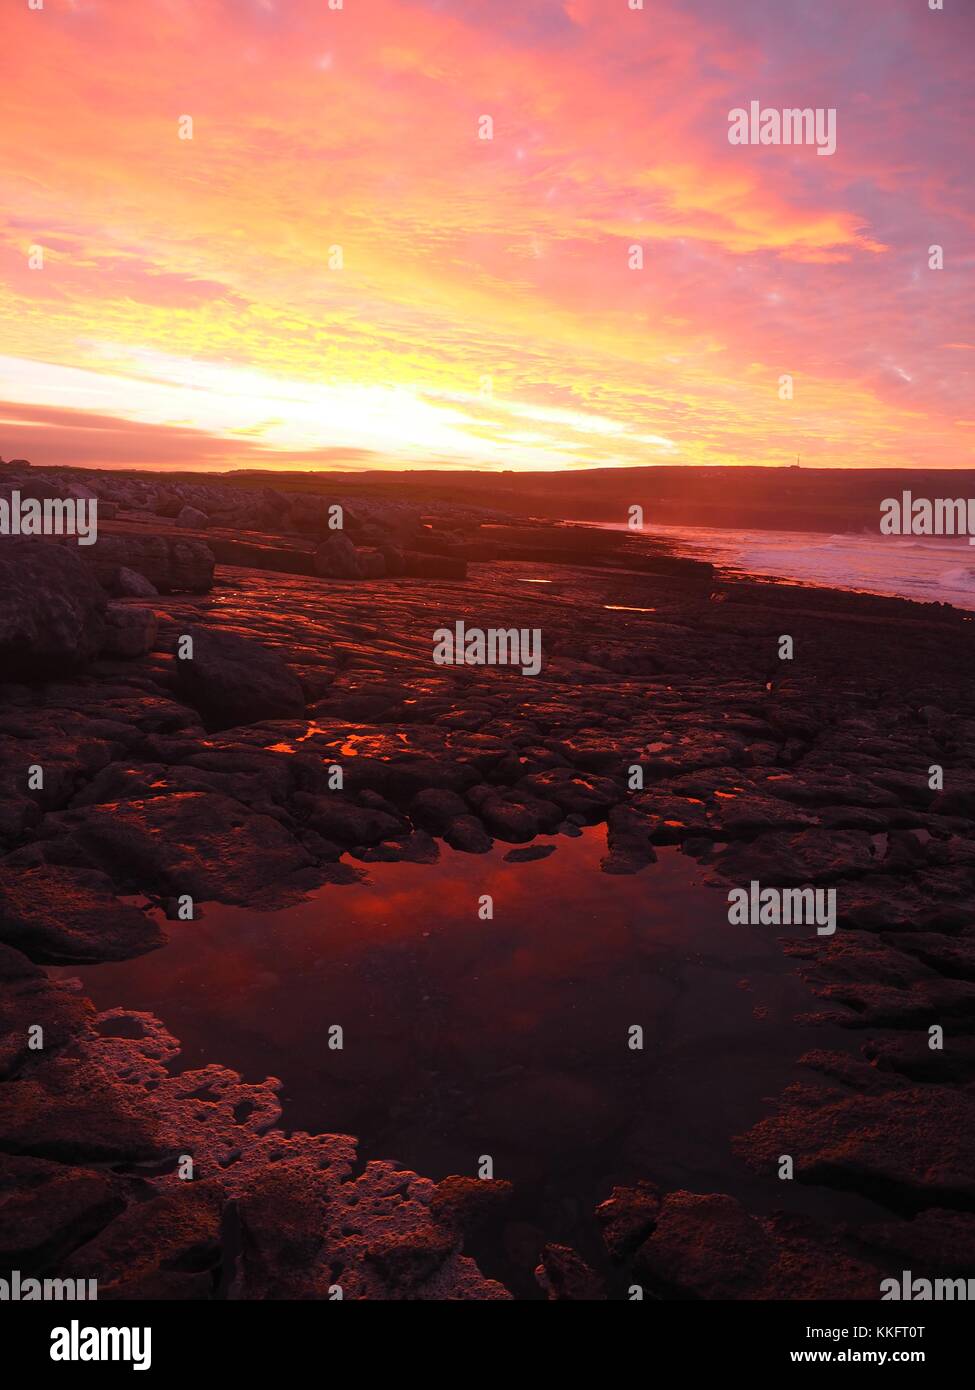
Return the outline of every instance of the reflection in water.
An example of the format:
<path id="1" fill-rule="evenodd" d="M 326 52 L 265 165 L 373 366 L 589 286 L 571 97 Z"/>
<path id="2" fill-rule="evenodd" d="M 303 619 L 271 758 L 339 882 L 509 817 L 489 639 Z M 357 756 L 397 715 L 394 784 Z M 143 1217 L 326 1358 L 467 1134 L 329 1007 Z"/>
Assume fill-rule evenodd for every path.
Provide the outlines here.
<path id="1" fill-rule="evenodd" d="M 462 855 L 444 846 L 438 865 L 370 864 L 368 883 L 325 887 L 301 905 L 271 913 L 210 903 L 196 923 L 168 922 L 169 946 L 136 960 L 57 973 L 80 976 L 98 1008 L 119 1005 L 154 1011 L 183 1042 L 180 1067 L 223 1062 L 251 1079 L 282 1078 L 285 1127 L 357 1134 L 365 1155 L 391 1157 L 425 1174 L 476 1173 L 479 1155 L 492 1155 L 495 1175 L 517 1183 L 519 1222 L 588 1250 L 595 1242 L 588 1214 L 614 1183 L 648 1176 L 666 1185 L 747 1194 L 758 1206 L 770 1199 L 766 1188 L 731 1157 L 729 1140 L 768 1110 L 763 1100 L 791 1079 L 794 1058 L 809 1044 L 792 1017 L 810 1001 L 768 928 L 730 927 L 725 894 L 702 884 L 697 864 L 674 849 L 662 849 L 658 862 L 636 876 L 606 876 L 597 867 L 605 849 L 605 827 L 590 827 L 577 839 L 558 838 L 550 858 L 506 865 L 504 844 L 483 856 Z M 329 1050 L 331 1025 L 344 1029 L 344 1050 Z M 493 898 L 493 920 L 481 920 L 478 904 L 485 893 Z M 633 1024 L 645 1031 L 642 1051 L 628 1046 Z"/>

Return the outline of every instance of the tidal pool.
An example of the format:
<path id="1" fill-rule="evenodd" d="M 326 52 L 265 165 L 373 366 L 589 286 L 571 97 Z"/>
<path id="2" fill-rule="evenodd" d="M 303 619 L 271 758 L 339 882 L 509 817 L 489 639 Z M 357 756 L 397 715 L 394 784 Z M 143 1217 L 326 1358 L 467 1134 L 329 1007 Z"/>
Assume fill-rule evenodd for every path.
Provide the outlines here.
<path id="1" fill-rule="evenodd" d="M 78 977 L 98 1008 L 120 1005 L 155 1012 L 182 1042 L 179 1069 L 220 1061 L 252 1081 L 280 1077 L 284 1128 L 356 1134 L 362 1158 L 388 1157 L 435 1179 L 453 1173 L 476 1175 L 481 1155 L 491 1155 L 495 1175 L 517 1186 L 503 1236 L 476 1252 L 486 1270 L 529 1295 L 534 1254 L 543 1239 L 571 1243 L 594 1262 L 600 1256 L 591 1210 L 617 1184 L 647 1177 L 666 1187 L 734 1193 L 758 1210 L 780 1205 L 837 1211 L 845 1199 L 755 1177 L 730 1151 L 730 1140 L 770 1110 L 769 1101 L 796 1075 L 795 1059 L 811 1046 L 836 1045 L 839 1029 L 810 1029 L 793 1018 L 815 1004 L 776 941 L 783 929 L 729 926 L 726 894 L 705 884 L 697 862 L 671 848 L 661 849 L 658 862 L 635 876 L 604 875 L 605 826 L 541 842 L 557 845 L 548 859 L 505 863 L 506 844 L 477 857 L 442 847 L 438 864 L 369 863 L 367 883 L 325 887 L 297 906 L 269 912 L 206 903 L 197 922 L 168 922 L 169 945 L 137 960 L 56 972 Z M 343 1050 L 328 1047 L 331 1027 L 343 1029 Z M 478 915 L 483 895 L 493 898 L 493 920 Z M 633 1025 L 643 1028 L 642 1051 L 629 1046 Z"/>

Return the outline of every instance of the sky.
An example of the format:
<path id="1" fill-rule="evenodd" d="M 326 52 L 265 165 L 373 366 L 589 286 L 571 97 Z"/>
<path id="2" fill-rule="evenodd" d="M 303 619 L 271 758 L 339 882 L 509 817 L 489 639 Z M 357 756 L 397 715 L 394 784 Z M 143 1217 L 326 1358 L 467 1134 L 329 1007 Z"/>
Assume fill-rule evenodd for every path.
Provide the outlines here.
<path id="1" fill-rule="evenodd" d="M 532 470 L 657 464 L 954 467 L 970 466 L 975 427 L 975 194 L 971 185 L 975 7 L 963 0 L 805 0 L 577 0 L 40 0 L 3 0 L 0 17 L 0 455 L 45 464 L 162 468 L 460 467 Z M 730 144 L 730 111 L 760 107 L 836 110 L 836 153 L 808 144 Z M 931 246 L 943 247 L 943 269 L 931 268 Z"/>

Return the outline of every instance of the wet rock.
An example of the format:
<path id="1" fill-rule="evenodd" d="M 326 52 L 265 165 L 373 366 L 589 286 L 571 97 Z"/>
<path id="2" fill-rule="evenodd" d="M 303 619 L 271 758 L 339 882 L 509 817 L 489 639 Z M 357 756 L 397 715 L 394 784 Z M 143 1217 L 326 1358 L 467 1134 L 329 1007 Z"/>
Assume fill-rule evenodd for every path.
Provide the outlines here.
<path id="1" fill-rule="evenodd" d="M 425 1227 L 418 1227 L 404 1234 L 392 1234 L 373 1241 L 366 1252 L 366 1260 L 373 1265 L 395 1294 L 407 1296 L 434 1274 L 454 1251 L 456 1237 L 442 1227 L 432 1223 Z"/>
<path id="2" fill-rule="evenodd" d="M 353 856 L 365 862 L 404 862 L 430 864 L 438 862 L 440 855 L 439 845 L 426 831 L 416 830 L 398 834 L 373 847 L 357 847 L 350 851 Z"/>
<path id="3" fill-rule="evenodd" d="M 225 1194 L 218 1182 L 188 1180 L 157 1196 L 132 1204 L 62 1263 L 65 1277 L 98 1280 L 98 1300 L 135 1300 L 207 1298 L 215 1291 L 220 1256 L 220 1218 Z"/>
<path id="4" fill-rule="evenodd" d="M 152 650 L 156 640 L 157 624 L 155 613 L 149 608 L 110 602 L 105 613 L 105 634 L 101 654 L 110 657 L 133 658 L 143 655 Z"/>
<path id="5" fill-rule="evenodd" d="M 579 813 L 594 820 L 600 819 L 610 807 L 622 799 L 624 794 L 621 788 L 610 779 L 593 774 L 576 772 L 565 768 L 553 768 L 548 771 L 527 776 L 518 783 L 518 788 L 547 801 L 553 802 L 565 812 Z"/>
<path id="6" fill-rule="evenodd" d="M 357 805 L 340 796 L 313 796 L 300 792 L 294 799 L 308 824 L 321 835 L 340 844 L 356 846 L 374 844 L 395 837 L 404 831 L 404 821 L 379 810 Z"/>
<path id="7" fill-rule="evenodd" d="M 918 1213 L 911 1221 L 892 1220 L 857 1228 L 855 1235 L 857 1242 L 892 1258 L 895 1263 L 921 1277 L 975 1276 L 975 1217 L 972 1213 L 933 1208 Z"/>
<path id="8" fill-rule="evenodd" d="M 429 1204 L 430 1215 L 436 1223 L 467 1235 L 479 1228 L 489 1219 L 495 1219 L 514 1193 L 512 1184 L 501 1180 L 472 1178 L 453 1174 L 437 1183 Z"/>
<path id="9" fill-rule="evenodd" d="M 434 833 L 442 834 L 455 818 L 469 816 L 469 808 L 466 801 L 456 793 L 447 789 L 430 788 L 420 792 L 410 803 L 409 812 L 415 823 L 425 829 Z"/>
<path id="10" fill-rule="evenodd" d="M 81 807 L 49 818 L 49 833 L 89 864 L 111 874 L 135 891 L 154 892 L 165 896 L 190 894 L 196 901 L 212 900 L 253 905 L 291 900 L 311 883 L 300 873 L 312 865 L 311 857 L 276 820 L 251 812 L 246 806 L 225 796 L 208 793 L 182 793 L 121 802 L 116 805 Z"/>
<path id="11" fill-rule="evenodd" d="M 100 531 L 98 542 L 85 557 L 94 570 L 96 578 L 111 592 L 119 592 L 119 571 L 123 568 L 132 570 L 149 580 L 159 593 L 206 592 L 212 587 L 215 562 L 213 551 L 202 541 L 161 536 L 142 536 L 125 533 L 111 534 Z"/>
<path id="12" fill-rule="evenodd" d="M 730 1299 L 756 1295 L 766 1281 L 776 1259 L 775 1243 L 764 1229 L 733 1197 L 721 1194 L 698 1194 L 681 1191 L 669 1194 L 662 1203 L 653 1233 L 637 1251 L 634 1267 L 640 1276 L 649 1278 L 655 1288 L 684 1297 L 711 1299 Z"/>
<path id="13" fill-rule="evenodd" d="M 36 801 L 28 796 L 0 797 L 0 853 L 4 849 L 13 847 L 40 820 L 40 810 Z"/>
<path id="14" fill-rule="evenodd" d="M 923 1028 L 929 1018 L 937 1018 L 945 1024 L 957 1025 L 970 1018 L 975 1004 L 975 982 L 947 979 L 911 955 L 894 948 L 890 938 L 879 939 L 875 934 L 847 931 L 829 939 L 786 944 L 788 953 L 814 962 L 814 969 L 802 971 L 819 996 L 845 1005 L 854 1011 L 853 1016 L 840 1017 L 839 1021 L 850 1027 L 886 1026 Z"/>
<path id="15" fill-rule="evenodd" d="M 362 806 L 381 811 L 395 818 L 399 818 L 400 813 L 397 807 L 391 802 L 377 793 L 366 789 L 358 795 L 358 802 Z"/>
<path id="16" fill-rule="evenodd" d="M 495 796 L 482 802 L 478 808 L 480 818 L 489 832 L 495 837 L 503 841 L 511 842 L 528 841 L 541 831 L 541 827 L 536 816 L 524 806 Z"/>
<path id="17" fill-rule="evenodd" d="M 845 882 L 837 899 L 838 919 L 841 927 L 875 931 L 888 930 L 900 932 L 925 931 L 948 933 L 975 925 L 975 900 L 971 894 L 971 873 L 944 868 L 931 871 L 919 870 L 908 876 L 897 874 L 870 874 Z"/>
<path id="18" fill-rule="evenodd" d="M 87 1000 L 50 980 L 47 974 L 20 952 L 6 945 L 0 945 L 0 1079 L 16 1075 L 31 1063 L 37 1063 L 56 1053 L 83 1031 L 94 1011 Z M 31 1033 L 38 1025 L 42 1031 L 41 1035 Z M 41 1041 L 44 1047 L 37 1049 L 36 1041 Z"/>
<path id="19" fill-rule="evenodd" d="M 634 809 L 626 805 L 613 807 L 607 815 L 607 842 L 610 853 L 601 860 L 601 871 L 611 874 L 632 874 L 655 862 L 657 857 L 650 840 L 654 824 Z"/>
<path id="20" fill-rule="evenodd" d="M 62 1056 L 51 1059 L 35 1072 L 6 1081 L 0 1088 L 0 1148 L 10 1153 L 35 1155 L 66 1163 L 130 1163 L 163 1158 L 166 1149 L 159 1142 L 158 1118 L 146 1109 L 140 1088 L 111 1081 L 89 1061 Z"/>
<path id="21" fill-rule="evenodd" d="M 74 964 L 127 959 L 157 948 L 167 939 L 159 926 L 141 910 L 118 901 L 112 881 L 105 873 L 83 868 L 67 868 L 50 865 L 16 868 L 0 864 L 0 937 L 35 961 L 52 964 Z"/>
<path id="22" fill-rule="evenodd" d="M 841 877 L 869 871 L 875 863 L 870 835 L 859 831 L 821 831 L 811 830 L 797 835 L 778 833 L 763 835 L 748 844 L 736 843 L 716 859 L 716 868 L 725 879 L 736 884 L 757 880 L 764 886 L 785 886 L 832 882 Z"/>
<path id="23" fill-rule="evenodd" d="M 405 572 L 405 564 L 403 552 L 399 547 L 384 542 L 380 548 L 384 563 L 386 576 L 391 577 L 403 576 Z"/>
<path id="24" fill-rule="evenodd" d="M 300 683 L 277 652 L 238 634 L 188 626 L 183 634 L 193 639 L 192 658 L 178 659 L 173 663 L 176 687 L 181 697 L 198 709 L 212 729 L 224 728 L 304 713 L 305 703 Z"/>
<path id="25" fill-rule="evenodd" d="M 645 1180 L 631 1187 L 614 1187 L 610 1197 L 596 1208 L 595 1217 L 600 1228 L 604 1245 L 612 1258 L 622 1260 L 631 1256 L 653 1231 L 660 1213 L 662 1199 L 660 1191 L 655 1184 Z"/>
<path id="26" fill-rule="evenodd" d="M 599 1277 L 570 1246 L 549 1244 L 542 1249 L 540 1266 L 534 1271 L 536 1279 L 550 1301 L 600 1301 L 606 1298 L 604 1287 Z"/>
<path id="27" fill-rule="evenodd" d="M 678 844 L 698 834 L 714 834 L 715 830 L 710 820 L 703 799 L 670 795 L 656 791 L 632 796 L 624 806 L 616 809 L 621 813 L 639 811 L 646 820 L 650 839 L 656 844 Z M 621 824 L 626 823 L 626 816 L 621 814 Z"/>
<path id="28" fill-rule="evenodd" d="M 724 1194 L 696 1194 L 678 1190 L 664 1198 L 656 1228 L 635 1255 L 634 1270 L 656 1290 L 671 1296 L 705 1300 L 879 1298 L 880 1271 L 869 1262 L 849 1256 L 828 1232 L 802 1217 L 782 1215 L 763 1221 L 749 1214 L 737 1200 Z"/>
<path id="29" fill-rule="evenodd" d="M 124 1209 L 123 1184 L 112 1175 L 86 1168 L 71 1167 L 34 1157 L 0 1154 L 0 1267 L 6 1272 L 18 1268 L 22 1274 L 32 1274 L 58 1265 L 72 1250 L 91 1238 Z"/>
<path id="30" fill-rule="evenodd" d="M 842 1234 L 801 1214 L 776 1212 L 764 1224 L 778 1246 L 778 1260 L 761 1296 L 777 1300 L 826 1300 L 849 1299 L 875 1301 L 880 1295 L 881 1280 L 886 1271 L 882 1260 L 875 1261 L 867 1251 L 860 1255 L 852 1252 Z"/>
<path id="31" fill-rule="evenodd" d="M 420 509 L 411 503 L 384 498 L 370 498 L 358 497 L 346 509 L 346 523 L 360 535 L 365 544 L 379 544 L 384 540 L 397 545 L 410 542 L 423 534 Z"/>
<path id="32" fill-rule="evenodd" d="M 800 774 L 777 776 L 774 786 L 774 795 L 778 798 L 811 806 L 846 806 L 879 808 L 896 806 L 899 800 L 893 792 L 880 788 L 867 778 L 853 775 L 839 768 L 807 769 Z"/>
<path id="33" fill-rule="evenodd" d="M 747 794 L 741 794 L 728 799 L 718 799 L 712 811 L 711 822 L 715 830 L 728 837 L 753 834 L 770 830 L 781 831 L 788 828 L 815 827 L 818 823 L 818 817 L 776 798 Z M 836 830 L 850 826 L 834 826 Z"/>
<path id="34" fill-rule="evenodd" d="M 459 762 L 466 763 L 477 769 L 482 776 L 491 774 L 504 764 L 513 754 L 512 746 L 504 739 L 479 732 L 466 732 L 460 736 L 449 735 L 447 745 L 451 753 Z"/>
<path id="35" fill-rule="evenodd" d="M 235 1281 L 235 1297 L 251 1299 L 298 1299 L 316 1296 L 317 1289 L 307 1274 L 314 1266 L 323 1246 L 329 1197 L 328 1188 L 303 1166 L 288 1164 L 284 1166 L 275 1165 L 254 1175 L 236 1201 L 240 1250 Z M 336 1272 L 336 1282 L 341 1283 L 341 1273 Z"/>
<path id="36" fill-rule="evenodd" d="M 546 844 L 548 845 L 534 845 L 509 851 L 504 857 L 504 862 L 513 863 L 525 863 L 545 859 L 555 852 L 556 845 Z"/>
<path id="37" fill-rule="evenodd" d="M 0 539 L 0 662 L 6 679 L 32 679 L 39 676 L 59 674 L 92 658 L 101 647 L 104 625 L 105 595 L 73 548 L 36 539 Z"/>
<path id="38" fill-rule="evenodd" d="M 927 1033 L 875 1038 L 864 1044 L 863 1053 L 880 1072 L 891 1072 L 914 1081 L 965 1084 L 975 1081 L 975 1038 L 955 1036 L 954 1029 L 949 1029 L 949 1038 L 944 1049 L 931 1050 Z"/>
<path id="39" fill-rule="evenodd" d="M 493 840 L 477 817 L 470 815 L 462 815 L 452 819 L 444 831 L 444 840 L 453 848 L 463 852 L 477 854 L 486 853 L 492 848 Z"/>
<path id="40" fill-rule="evenodd" d="M 907 1210 L 916 1205 L 969 1203 L 975 1200 L 975 1177 L 969 1157 L 975 1140 L 975 1096 L 942 1085 L 900 1089 L 881 1095 L 815 1094 L 798 1085 L 789 1089 L 778 1114 L 763 1121 L 732 1143 L 736 1151 L 759 1171 L 775 1173 L 781 1153 L 793 1155 L 797 1181 L 857 1190 Z"/>

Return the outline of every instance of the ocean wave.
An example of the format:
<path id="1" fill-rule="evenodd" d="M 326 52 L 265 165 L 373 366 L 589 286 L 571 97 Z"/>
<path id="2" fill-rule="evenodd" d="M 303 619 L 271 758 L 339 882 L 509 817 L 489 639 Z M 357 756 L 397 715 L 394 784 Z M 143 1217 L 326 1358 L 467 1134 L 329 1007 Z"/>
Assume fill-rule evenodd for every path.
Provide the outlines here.
<path id="1" fill-rule="evenodd" d="M 965 609 L 975 609 L 975 548 L 969 547 L 966 537 L 887 537 L 868 532 L 834 533 L 790 531 L 741 531 L 667 525 L 645 527 L 645 533 L 674 541 L 691 557 L 710 561 L 723 573 L 770 578 L 929 602 L 940 601 Z M 957 563 L 945 565 L 949 556 Z"/>

